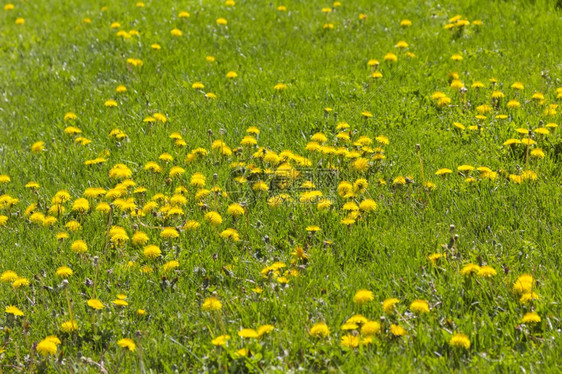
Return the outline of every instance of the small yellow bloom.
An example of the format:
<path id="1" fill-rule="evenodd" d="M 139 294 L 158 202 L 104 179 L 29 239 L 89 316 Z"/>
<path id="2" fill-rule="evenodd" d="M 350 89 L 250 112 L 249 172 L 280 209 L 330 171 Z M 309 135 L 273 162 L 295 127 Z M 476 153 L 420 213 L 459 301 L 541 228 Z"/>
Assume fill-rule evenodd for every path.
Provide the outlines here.
<path id="1" fill-rule="evenodd" d="M 61 330 L 66 333 L 69 333 L 77 330 L 78 329 L 78 325 L 76 321 L 74 320 L 70 320 L 63 322 L 61 325 Z"/>
<path id="2" fill-rule="evenodd" d="M 430 311 L 428 302 L 425 300 L 419 300 L 419 299 L 413 301 L 410 306 L 410 310 L 415 313 L 419 314 L 428 313 Z"/>
<path id="3" fill-rule="evenodd" d="M 57 352 L 57 344 L 51 340 L 47 338 L 38 343 L 36 347 L 36 352 L 43 356 L 50 356 L 48 355 L 54 356 Z"/>
<path id="4" fill-rule="evenodd" d="M 243 338 L 258 338 L 258 334 L 256 330 L 247 328 L 242 328 L 238 333 L 239 336 Z"/>
<path id="5" fill-rule="evenodd" d="M 174 36 L 178 37 L 183 35 L 182 31 L 176 28 L 172 29 L 170 33 L 171 33 L 172 36 Z"/>
<path id="6" fill-rule="evenodd" d="M 392 324 L 390 326 L 390 333 L 394 336 L 399 337 L 403 336 L 407 334 L 406 330 L 402 327 L 398 325 Z"/>
<path id="7" fill-rule="evenodd" d="M 132 352 L 134 352 L 136 348 L 136 345 L 132 339 L 126 338 L 122 338 L 124 339 L 120 339 L 117 343 L 119 347 L 126 349 Z"/>
<path id="8" fill-rule="evenodd" d="M 211 341 L 213 345 L 218 346 L 225 346 L 230 339 L 230 335 L 222 335 L 215 338 Z"/>
<path id="9" fill-rule="evenodd" d="M 469 339 L 467 335 L 461 333 L 457 333 L 450 339 L 449 344 L 451 347 L 469 349 L 471 344 Z"/>
<path id="10" fill-rule="evenodd" d="M 65 279 L 73 275 L 73 273 L 72 269 L 66 266 L 61 266 L 63 267 L 59 267 L 56 271 L 56 274 L 58 277 L 65 278 Z"/>
<path id="11" fill-rule="evenodd" d="M 355 348 L 359 346 L 360 340 L 359 336 L 357 336 L 352 334 L 349 334 L 342 336 L 340 343 L 343 348 L 347 348 L 350 349 Z"/>
<path id="12" fill-rule="evenodd" d="M 15 306 L 7 306 L 5 309 L 5 313 L 11 314 L 15 316 L 24 316 L 24 314 L 20 309 Z"/>
<path id="13" fill-rule="evenodd" d="M 147 259 L 151 259 L 153 260 L 157 258 L 161 255 L 161 251 L 159 247 L 155 245 L 149 245 L 145 247 L 144 246 L 143 254 Z"/>
<path id="14" fill-rule="evenodd" d="M 358 291 L 357 291 L 353 299 L 354 303 L 358 304 L 359 305 L 364 305 L 368 303 L 369 302 L 374 300 L 374 297 L 373 292 L 368 290 L 363 289 Z"/>
<path id="15" fill-rule="evenodd" d="M 324 323 L 315 323 L 311 328 L 309 332 L 310 336 L 317 338 L 324 338 L 330 335 L 330 331 L 328 326 Z"/>
<path id="16" fill-rule="evenodd" d="M 91 299 L 87 301 L 87 305 L 93 309 L 98 310 L 100 310 L 104 308 L 104 305 L 100 300 L 96 299 Z"/>
<path id="17" fill-rule="evenodd" d="M 33 143 L 31 147 L 32 152 L 36 154 L 40 153 L 45 150 L 45 144 L 43 141 L 39 141 L 34 143 Z"/>
<path id="18" fill-rule="evenodd" d="M 113 304 L 120 307 L 124 307 L 129 305 L 128 302 L 119 298 L 113 301 Z"/>
<path id="19" fill-rule="evenodd" d="M 205 299 L 202 305 L 202 309 L 206 311 L 217 311 L 221 309 L 222 307 L 222 303 L 215 297 L 210 297 Z"/>
<path id="20" fill-rule="evenodd" d="M 541 322 L 541 319 L 539 315 L 535 312 L 527 312 L 523 317 L 521 321 L 521 323 L 528 324 Z"/>
<path id="21" fill-rule="evenodd" d="M 492 267 L 487 265 L 486 266 L 482 266 L 478 271 L 477 275 L 483 277 L 491 277 L 497 274 L 496 270 Z"/>

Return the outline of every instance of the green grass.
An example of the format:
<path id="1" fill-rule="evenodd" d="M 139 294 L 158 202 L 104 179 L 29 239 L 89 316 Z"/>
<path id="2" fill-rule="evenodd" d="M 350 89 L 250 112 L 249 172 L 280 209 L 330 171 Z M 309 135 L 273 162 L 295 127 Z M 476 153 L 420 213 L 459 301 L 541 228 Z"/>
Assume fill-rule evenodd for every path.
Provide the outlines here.
<path id="1" fill-rule="evenodd" d="M 326 15 L 321 9 L 333 5 L 300 0 L 261 3 L 241 0 L 229 7 L 222 1 L 146 1 L 143 9 L 135 3 L 64 0 L 39 2 L 17 0 L 12 10 L 0 10 L 0 172 L 12 181 L 0 185 L 0 194 L 19 199 L 11 207 L 0 203 L 0 215 L 8 218 L 0 230 L 0 272 L 11 270 L 31 283 L 17 290 L 8 282 L 0 284 L 0 307 L 17 306 L 25 315 L 0 314 L 0 372 L 98 372 L 97 362 L 109 372 L 366 372 L 519 372 L 560 372 L 560 274 L 562 129 L 549 127 L 550 135 L 533 134 L 534 145 L 503 146 L 507 138 L 523 139 L 515 130 L 561 125 L 558 87 L 562 87 L 561 12 L 551 1 L 410 1 L 345 1 Z M 270 174 L 249 175 L 249 164 L 275 171 L 277 166 L 252 156 L 258 147 L 223 157 L 211 150 L 211 142 L 221 139 L 234 150 L 251 126 L 259 127 L 258 145 L 278 153 L 286 149 L 311 161 L 309 166 L 290 164 L 302 173 L 296 184 L 301 185 L 307 172 L 333 206 L 320 212 L 315 203 L 300 203 L 302 188 L 253 193 L 250 186 L 259 178 L 274 187 Z M 109 197 L 91 198 L 88 213 L 72 212 L 73 203 L 89 186 L 110 190 L 122 181 L 108 177 L 112 166 L 122 163 L 131 169 L 133 182 L 148 189 L 141 195 L 128 188 L 122 199 L 133 198 L 139 212 L 159 192 L 171 198 L 178 187 L 185 186 L 184 216 L 169 218 L 160 210 L 144 215 L 118 209 L 119 201 Z M 329 143 L 354 149 L 353 141 L 365 135 L 384 150 L 385 160 L 372 161 L 367 171 L 354 170 L 349 159 L 304 150 L 316 132 L 325 133 Z M 349 333 L 340 328 L 355 313 L 380 322 L 382 328 L 370 344 L 354 348 L 341 347 L 341 338 Z M 108 226 L 122 226 L 130 239 L 137 230 L 145 232 L 163 253 L 156 261 L 143 257 L 143 245 L 111 243 Z M 26 209 L 35 202 L 46 216 L 54 195 L 64 189 L 72 196 L 52 227 L 30 222 Z M 358 215 L 350 226 L 343 225 L 345 202 L 375 199 L 377 210 Z M 524 305 L 512 288 L 518 277 L 525 273 L 534 275 L 533 290 L 540 298 Z M 206 175 L 206 188 L 221 187 L 227 194 L 211 194 L 199 201 L 189 179 L 196 171 Z M 366 178 L 368 190 L 346 199 L 337 194 L 338 182 Z M 287 285 L 259 273 L 279 260 L 299 276 L 287 275 Z M 62 340 L 55 355 L 42 357 L 34 346 L 51 334 Z M 467 263 L 492 266 L 498 273 L 490 278 L 460 274 Z M 272 324 L 274 330 L 258 339 L 241 339 L 238 330 Z M 498 175 L 488 180 L 476 170 L 458 175 L 458 165 L 487 166 Z M 476 118 L 478 105 L 492 105 L 491 93 L 498 90 L 506 96 L 481 119 Z M 336 141 L 336 125 L 343 120 L 350 125 L 352 142 Z M 83 147 L 63 131 L 68 126 L 77 126 L 91 143 Z M 332 331 L 327 338 L 312 338 L 308 331 L 317 322 L 325 322 Z M 470 337 L 470 349 L 450 347 L 451 335 L 460 332 Z M 419 316 L 409 310 L 411 301 L 427 299 L 431 312 Z M 372 291 L 375 299 L 360 307 L 352 299 L 360 288 Z M 228 205 L 244 201 L 247 215 L 236 219 L 227 214 Z M 203 218 L 207 210 L 218 210 L 224 221 L 216 229 Z M 449 19 L 458 14 L 472 23 L 463 28 L 444 29 Z M 54 272 L 63 265 L 74 270 L 66 289 Z M 220 311 L 203 311 L 203 301 L 214 295 L 223 303 Z M 384 314 L 381 301 L 391 297 L 401 299 L 394 314 Z M 232 179 L 243 172 L 231 163 L 244 161 L 249 182 L 240 186 Z M 169 240 L 160 238 L 161 227 L 177 226 L 181 237 Z M 209 155 L 190 163 L 185 157 L 198 146 L 209 150 Z M 431 97 L 437 90 L 451 97 L 451 104 L 440 108 Z M 273 209 L 267 201 L 283 192 L 294 198 Z M 370 78 L 369 59 L 379 59 L 382 79 Z M 463 96 L 449 85 L 455 72 L 468 90 Z M 241 239 L 235 243 L 218 235 L 227 228 L 236 228 Z M 70 333 L 62 331 L 62 323 L 71 319 L 69 304 L 79 329 Z M 69 249 L 79 239 L 87 241 L 88 252 L 80 256 Z M 133 338 L 137 349 L 130 353 L 116 344 L 121 338 Z M 225 333 L 232 337 L 225 347 L 214 347 L 210 340 Z M 142 120 L 158 112 L 167 115 L 167 122 L 150 124 Z M 408 330 L 405 337 L 393 337 L 388 328 L 396 323 Z M 143 169 L 148 161 L 157 161 L 164 169 L 157 175 Z M 522 325 L 522 316 L 536 311 L 542 322 Z M 94 210 L 100 202 L 115 203 L 111 215 Z M 296 246 L 304 248 L 309 260 L 293 262 Z M 526 169 L 534 171 L 538 179 L 514 182 Z M 191 218 L 202 225 L 194 232 L 179 227 Z M 106 305 L 96 312 L 86 304 L 94 296 Z M 177 148 L 169 135 L 179 132 L 187 145 Z M 116 128 L 128 135 L 119 142 L 108 135 Z M 118 307 L 111 301 L 126 293 L 128 306 Z M 185 169 L 183 176 L 168 178 L 173 165 Z M 125 39 L 115 34 L 134 29 L 141 35 Z M 32 153 L 31 146 L 40 140 L 46 144 L 43 152 Z M 107 162 L 87 167 L 83 162 L 103 156 Z M 389 51 L 399 55 L 396 64 L 382 61 Z M 180 267 L 164 272 L 164 263 L 177 259 Z M 73 219 L 82 224 L 74 233 L 64 226 Z M 413 182 L 402 186 L 392 184 L 400 175 Z M 447 254 L 433 265 L 427 256 L 437 253 Z M 126 59 L 141 58 L 143 67 L 132 67 Z M 522 103 L 519 109 L 505 108 L 512 98 Z M 165 151 L 175 158 L 169 163 L 157 159 Z M 534 148 L 542 148 L 545 158 L 530 157 Z M 449 176 L 434 175 L 441 167 L 453 170 Z M 327 184 L 319 182 L 329 171 L 336 177 Z M 41 185 L 37 191 L 24 187 L 31 180 Z M 401 39 L 410 45 L 404 51 L 394 47 Z M 510 87 L 515 81 L 525 84 L 520 93 Z M 109 98 L 118 101 L 115 109 L 103 106 Z M 387 136 L 391 144 L 377 144 L 378 135 Z M 544 103 L 531 98 L 534 92 L 544 93 Z M 77 119 L 64 121 L 66 112 L 76 112 Z M 412 27 L 399 27 L 402 19 L 412 20 Z M 245 358 L 235 354 L 242 347 L 250 351 Z M 56 234 L 68 231 L 69 239 L 57 240 Z M 312 235 L 306 228 L 315 225 L 322 230 Z M 482 81 L 485 88 L 471 88 L 473 81 Z M 117 85 L 126 85 L 126 93 L 115 93 Z M 280 81 L 288 86 L 282 91 L 273 89 Z M 151 266 L 153 273 L 141 273 L 141 266 Z M 221 16 L 229 22 L 225 27 L 216 24 Z M 236 71 L 238 78 L 226 79 L 228 71 Z M 192 89 L 194 82 L 203 82 L 204 89 Z M 180 11 L 190 12 L 190 18 L 178 18 Z M 370 111 L 374 117 L 365 120 L 361 112 Z M 465 130 L 455 129 L 453 122 L 463 123 Z M 423 188 L 426 181 L 436 184 L 434 189 Z M 176 27 L 183 36 L 169 34 Z M 459 52 L 462 62 L 450 59 Z"/>

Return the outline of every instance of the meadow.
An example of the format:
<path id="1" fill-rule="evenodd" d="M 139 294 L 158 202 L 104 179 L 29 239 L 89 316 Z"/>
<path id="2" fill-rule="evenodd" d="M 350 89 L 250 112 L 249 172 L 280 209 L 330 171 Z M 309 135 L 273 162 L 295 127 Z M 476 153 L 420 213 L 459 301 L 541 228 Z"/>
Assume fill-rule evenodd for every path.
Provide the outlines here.
<path id="1" fill-rule="evenodd" d="M 3 0 L 0 15 L 0 373 L 362 372 L 562 372 L 561 316 L 562 162 L 562 8 L 557 1 L 401 1 L 343 0 L 339 1 L 147 0 L 143 1 Z"/>

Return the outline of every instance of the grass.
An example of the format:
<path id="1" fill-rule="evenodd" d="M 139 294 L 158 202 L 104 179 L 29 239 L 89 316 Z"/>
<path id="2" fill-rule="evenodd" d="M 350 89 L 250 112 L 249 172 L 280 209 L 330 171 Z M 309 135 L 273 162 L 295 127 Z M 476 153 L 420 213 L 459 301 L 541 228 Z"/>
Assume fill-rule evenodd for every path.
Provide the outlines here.
<path id="1" fill-rule="evenodd" d="M 0 146 L 2 150 L 0 174 L 10 177 L 0 185 L 1 259 L 0 306 L 16 306 L 25 315 L 1 314 L 0 372 L 182 372 L 411 371 L 556 372 L 560 370 L 560 272 L 562 145 L 560 111 L 562 56 L 561 11 L 548 1 L 383 2 L 343 1 L 341 6 L 297 0 L 259 4 L 240 0 L 232 7 L 221 1 L 146 1 L 144 8 L 130 2 L 60 0 L 49 2 L 14 1 L 14 10 L 0 10 Z M 258 145 L 277 154 L 289 149 L 291 170 L 301 173 L 292 187 L 282 190 L 273 176 L 283 162 L 259 156 L 258 146 L 238 148 L 250 125 L 259 128 Z M 356 347 L 346 347 L 342 339 L 366 338 L 360 325 L 346 332 L 340 327 L 356 313 L 380 323 L 380 332 Z M 314 134 L 325 133 L 328 144 L 345 147 L 348 158 L 305 149 Z M 367 169 L 355 168 L 358 155 L 349 154 L 360 136 L 368 136 L 381 151 L 366 150 Z M 83 212 L 72 207 L 88 187 L 101 187 L 110 194 L 88 199 L 89 208 Z M 366 179 L 368 188 L 346 197 L 337 193 L 340 182 Z M 514 285 L 522 274 L 531 274 L 532 301 L 523 302 Z M 463 275 L 461 270 L 469 263 L 494 268 L 495 276 Z M 345 202 L 360 203 L 369 198 L 378 204 L 375 211 L 343 211 Z M 110 178 L 114 164 L 126 164 L 136 185 L 127 187 L 127 178 Z M 270 324 L 274 329 L 258 338 L 240 338 L 238 331 Z M 503 145 L 508 138 L 523 139 L 517 128 L 532 130 L 533 145 Z M 70 194 L 63 214 L 55 215 L 53 197 L 63 189 Z M 324 197 L 308 203 L 303 181 L 312 181 Z M 348 122 L 352 141 L 335 140 L 339 122 Z M 455 333 L 466 334 L 471 344 L 466 350 L 449 344 Z M 325 338 L 310 336 L 313 324 L 325 322 L 331 333 Z M 371 290 L 374 299 L 361 306 L 353 300 L 360 289 Z M 414 313 L 410 304 L 419 298 L 428 302 L 430 313 Z M 11 269 L 31 284 L 17 288 L 5 273 Z M 242 203 L 246 213 L 236 219 L 226 211 L 231 203 Z M 222 139 L 235 153 L 223 156 L 210 143 Z M 147 244 L 159 246 L 162 255 L 152 260 L 143 254 Z M 391 314 L 383 310 L 381 301 L 393 297 L 400 300 Z M 163 227 L 176 227 L 180 237 L 171 240 L 160 236 Z M 89 248 L 83 255 L 72 252 L 71 244 L 83 239 Z M 460 165 L 487 166 L 491 172 L 457 171 Z M 215 227 L 204 216 L 215 209 L 224 221 Z M 214 296 L 222 303 L 220 310 L 205 310 L 204 303 Z M 471 24 L 444 28 L 457 13 Z M 73 270 L 67 284 L 55 272 L 64 265 Z M 522 323 L 523 316 L 533 311 L 540 315 L 540 323 Z M 196 148 L 205 148 L 209 154 L 190 161 L 185 159 Z M 135 231 L 145 232 L 150 240 L 144 244 L 132 243 Z M 440 106 L 431 96 L 439 90 L 452 100 Z M 389 331 L 392 323 L 406 328 L 406 335 L 398 338 Z M 155 161 L 163 168 L 159 174 L 144 170 L 148 161 Z M 467 89 L 466 93 L 451 87 L 454 72 Z M 205 187 L 190 183 L 195 172 L 206 176 Z M 121 242 L 111 226 L 122 226 L 129 240 Z M 65 333 L 62 322 L 75 320 L 78 330 Z M 237 230 L 239 240 L 220 236 L 228 227 Z M 229 334 L 228 344 L 216 347 L 211 340 Z M 261 179 L 270 191 L 255 192 L 251 187 Z M 97 312 L 86 302 L 98 298 L 105 306 Z M 166 122 L 144 122 L 156 113 L 165 114 Z M 153 213 L 145 205 L 164 193 Z M 114 305 L 118 294 L 126 295 L 127 307 Z M 334 205 L 323 211 L 316 204 L 325 198 Z M 201 225 L 193 232 L 183 224 L 194 219 Z M 185 143 L 178 146 L 169 136 L 177 131 Z M 64 134 L 69 125 L 81 129 L 81 135 Z M 395 63 L 382 61 L 389 51 L 398 55 Z M 505 107 L 509 99 L 521 102 L 518 110 Z M 121 347 L 123 338 L 132 339 L 134 350 Z M 103 202 L 112 204 L 109 213 L 95 209 Z M 172 166 L 180 166 L 185 173 L 170 177 Z M 54 334 L 61 342 L 37 345 Z M 140 35 L 116 36 L 121 31 L 139 30 Z M 116 128 L 126 135 L 121 140 L 109 134 Z M 84 165 L 99 156 L 107 160 L 97 165 Z M 491 99 L 493 90 L 506 95 L 497 102 Z M 293 255 L 297 247 L 302 247 L 308 259 Z M 168 215 L 171 206 L 180 208 L 181 216 Z M 142 66 L 133 67 L 128 58 L 142 59 Z M 477 120 L 479 105 L 491 107 Z M 515 81 L 524 83 L 522 92 L 510 87 Z M 81 224 L 75 232 L 66 224 L 73 220 Z M 378 68 L 366 66 L 371 58 L 380 61 Z M 78 136 L 92 141 L 84 146 L 76 143 Z M 394 47 L 402 39 L 409 45 L 405 50 Z M 196 196 L 217 186 L 223 191 Z M 173 161 L 158 160 L 163 153 L 171 154 Z M 275 204 L 281 193 L 293 198 Z M 233 179 L 242 175 L 249 180 L 242 185 Z M 280 261 L 286 266 L 279 269 L 266 268 Z M 40 184 L 38 189 L 25 187 L 31 180 Z M 103 105 L 110 98 L 118 104 L 115 108 Z M 400 27 L 402 19 L 411 20 L 411 27 Z M 229 70 L 238 73 L 235 79 L 225 78 Z M 545 95 L 543 100 L 531 98 L 536 91 Z M 77 119 L 64 119 L 67 112 L 75 112 Z M 382 79 L 371 78 L 372 71 L 380 71 Z M 192 89 L 194 82 L 203 82 L 204 88 Z M 116 86 L 125 85 L 127 92 L 117 93 Z M 522 178 L 529 169 L 537 178 Z M 170 35 L 173 28 L 181 30 L 182 36 Z M 434 175 L 446 167 L 452 174 Z M 180 266 L 166 270 L 172 260 Z M 263 172 L 250 173 L 252 164 Z M 57 348 L 50 355 L 42 347 Z M 485 87 L 471 88 L 477 80 Z"/>

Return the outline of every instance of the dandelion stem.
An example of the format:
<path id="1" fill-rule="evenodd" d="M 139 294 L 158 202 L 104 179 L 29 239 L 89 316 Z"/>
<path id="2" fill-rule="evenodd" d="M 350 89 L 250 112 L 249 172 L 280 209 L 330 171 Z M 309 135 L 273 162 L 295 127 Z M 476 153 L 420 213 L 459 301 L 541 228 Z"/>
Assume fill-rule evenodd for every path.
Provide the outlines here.
<path id="1" fill-rule="evenodd" d="M 70 320 L 73 321 L 73 314 L 72 307 L 68 290 L 68 286 L 66 287 L 65 288 L 65 292 L 68 305 L 69 310 Z"/>
<path id="2" fill-rule="evenodd" d="M 419 161 L 420 165 L 421 174 L 422 178 L 422 187 L 425 191 L 426 195 L 427 203 L 429 203 L 429 195 L 428 191 L 426 187 L 426 184 L 424 172 L 422 159 L 421 154 L 421 148 L 419 144 L 416 144 L 416 148 Z"/>

